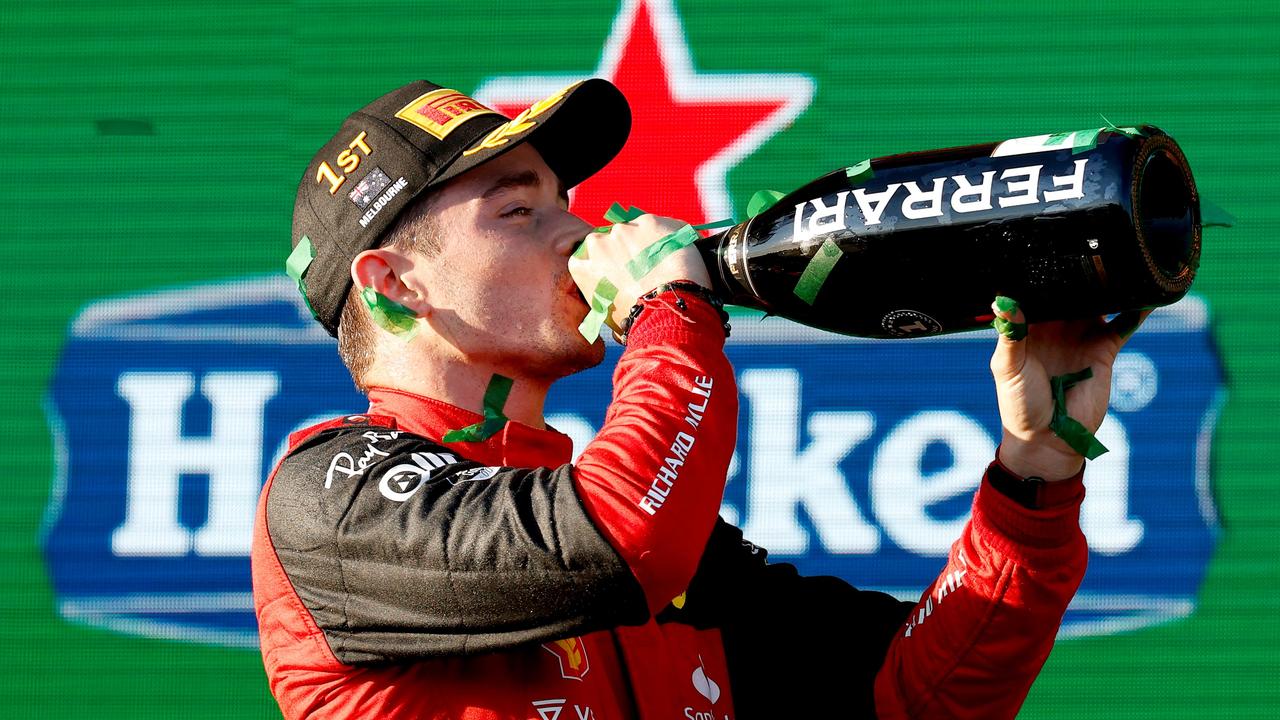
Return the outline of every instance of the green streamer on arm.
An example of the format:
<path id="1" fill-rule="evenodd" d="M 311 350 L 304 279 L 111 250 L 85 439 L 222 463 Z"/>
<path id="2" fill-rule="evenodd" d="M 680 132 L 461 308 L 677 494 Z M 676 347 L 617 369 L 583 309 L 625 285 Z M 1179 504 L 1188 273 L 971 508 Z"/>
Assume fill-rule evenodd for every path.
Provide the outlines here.
<path id="1" fill-rule="evenodd" d="M 406 342 L 416 335 L 418 327 L 416 321 L 416 313 L 408 308 L 387 298 L 370 287 L 364 287 L 361 291 L 361 297 L 369 310 L 371 318 L 375 324 L 398 337 Z"/>
<path id="2" fill-rule="evenodd" d="M 442 437 L 442 441 L 447 443 L 458 442 L 475 442 L 485 440 L 502 430 L 508 420 L 503 411 L 514 380 L 494 373 L 487 387 L 483 399 L 483 421 L 462 428 L 450 430 Z"/>
<path id="3" fill-rule="evenodd" d="M 836 243 L 828 238 L 823 243 L 806 267 L 793 291 L 795 295 L 809 305 L 813 305 L 820 290 L 827 280 L 835 265 L 843 255 L 842 251 Z"/>
<path id="4" fill-rule="evenodd" d="M 1080 371 L 1049 378 L 1055 404 L 1054 411 L 1050 425 L 1052 432 L 1067 443 L 1071 448 L 1088 459 L 1092 460 L 1109 451 L 1095 436 L 1078 421 L 1068 415 L 1066 403 L 1066 391 L 1078 383 L 1093 377 L 1092 368 L 1086 368 Z"/>
<path id="5" fill-rule="evenodd" d="M 600 334 L 601 326 L 605 323 L 618 291 L 617 287 L 607 278 L 601 278 L 589 299 L 590 311 L 578 327 L 579 331 L 589 343 L 594 343 Z"/>
<path id="6" fill-rule="evenodd" d="M 318 319 L 318 315 L 308 299 L 304 280 L 304 274 L 316 256 L 314 247 L 309 237 L 304 235 L 287 258 L 285 266 L 287 275 L 294 280 L 307 308 L 311 313 L 313 317 Z"/>

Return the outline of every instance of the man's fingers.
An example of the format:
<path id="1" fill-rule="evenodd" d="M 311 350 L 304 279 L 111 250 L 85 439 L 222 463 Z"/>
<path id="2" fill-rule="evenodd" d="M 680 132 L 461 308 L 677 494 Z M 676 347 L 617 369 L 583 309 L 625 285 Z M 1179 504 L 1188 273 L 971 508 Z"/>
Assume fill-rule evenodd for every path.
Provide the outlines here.
<path id="1" fill-rule="evenodd" d="M 991 307 L 995 317 L 992 324 L 997 329 L 999 336 L 996 349 L 992 358 L 991 369 L 999 376 L 1010 376 L 1019 373 L 1025 361 L 1027 327 L 1026 318 L 1016 300 L 1005 296 L 997 296 Z"/>

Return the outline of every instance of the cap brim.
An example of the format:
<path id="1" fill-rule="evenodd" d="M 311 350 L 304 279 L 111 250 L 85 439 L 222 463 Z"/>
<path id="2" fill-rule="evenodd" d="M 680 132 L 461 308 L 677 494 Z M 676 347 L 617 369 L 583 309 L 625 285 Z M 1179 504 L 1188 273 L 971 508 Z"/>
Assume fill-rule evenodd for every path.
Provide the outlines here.
<path id="1" fill-rule="evenodd" d="M 593 78 L 581 82 L 568 91 L 563 99 L 534 118 L 536 124 L 523 132 L 507 135 L 501 144 L 484 147 L 484 138 L 474 146 L 479 148 L 461 154 L 431 181 L 430 186 L 437 186 L 526 142 L 534 146 L 552 171 L 556 173 L 566 189 L 574 187 L 603 168 L 620 152 L 630 132 L 631 116 L 628 102 L 620 91 L 608 81 Z"/>

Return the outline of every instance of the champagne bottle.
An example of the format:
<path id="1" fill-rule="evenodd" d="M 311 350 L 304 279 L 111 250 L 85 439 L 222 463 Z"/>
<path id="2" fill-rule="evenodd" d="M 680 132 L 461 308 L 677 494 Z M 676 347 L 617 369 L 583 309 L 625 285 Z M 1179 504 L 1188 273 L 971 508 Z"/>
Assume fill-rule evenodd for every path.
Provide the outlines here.
<path id="1" fill-rule="evenodd" d="M 749 220 L 697 242 L 718 294 L 726 301 L 837 333 L 879 338 L 913 337 L 986 328 L 992 319 L 990 304 L 998 293 L 1018 300 L 1030 322 L 1082 318 L 1174 303 L 1188 291 L 1200 260 L 1201 234 L 1198 194 L 1188 163 L 1175 140 L 1154 126 L 1080 131 L 876 158 L 826 175 L 785 196 Z"/>

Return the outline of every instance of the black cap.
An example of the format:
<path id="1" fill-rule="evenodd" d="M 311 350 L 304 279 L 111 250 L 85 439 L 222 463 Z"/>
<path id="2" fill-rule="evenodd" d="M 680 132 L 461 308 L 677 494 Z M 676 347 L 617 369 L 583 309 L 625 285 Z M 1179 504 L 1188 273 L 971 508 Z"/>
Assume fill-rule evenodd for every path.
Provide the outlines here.
<path id="1" fill-rule="evenodd" d="M 334 335 L 351 284 L 350 264 L 358 253 L 377 246 L 404 210 L 422 193 L 527 141 L 535 147 L 566 188 L 573 187 L 604 167 L 621 149 L 630 131 L 631 119 L 628 103 L 618 89 L 603 79 L 590 79 L 568 86 L 509 119 L 461 93 L 426 81 L 415 81 L 381 97 L 349 116 L 336 134 L 313 158 L 300 182 L 295 205 L 292 235 L 294 250 L 286 264 L 312 312 L 330 334 Z"/>

